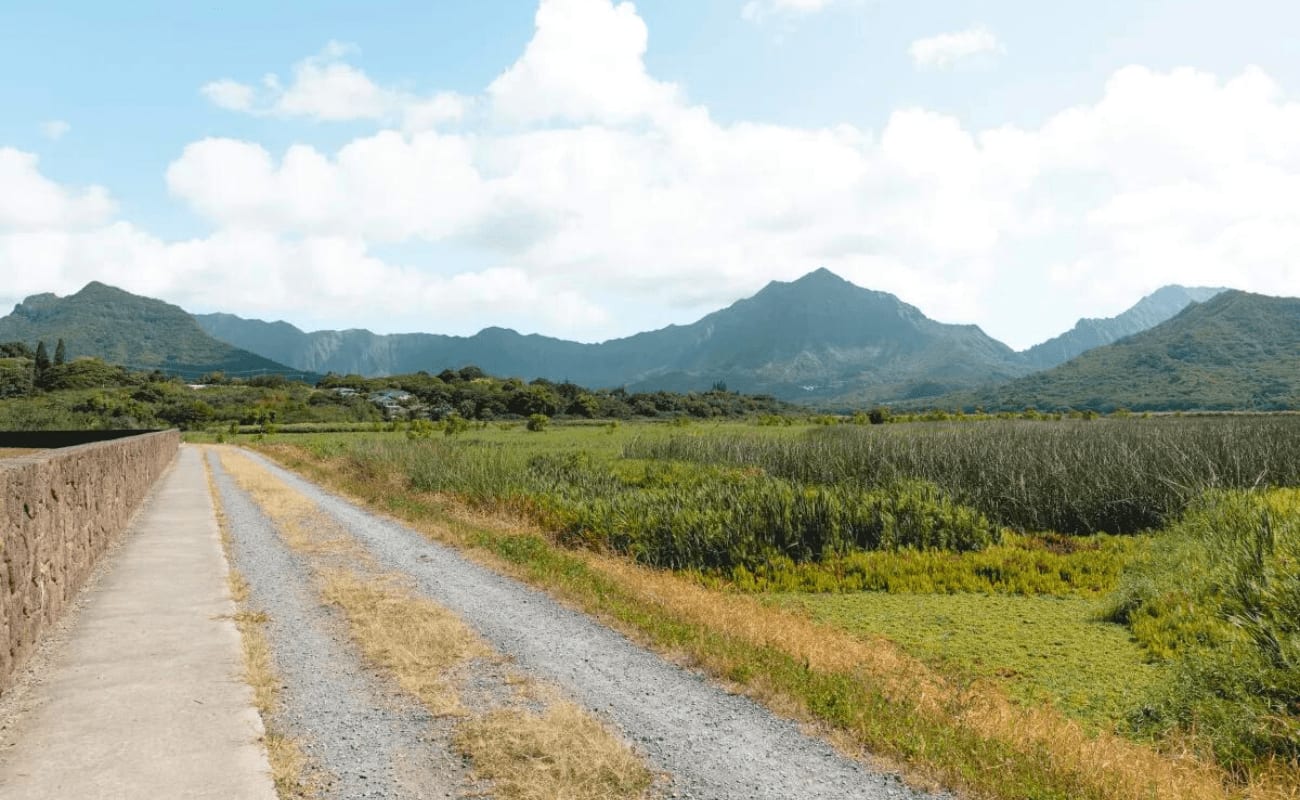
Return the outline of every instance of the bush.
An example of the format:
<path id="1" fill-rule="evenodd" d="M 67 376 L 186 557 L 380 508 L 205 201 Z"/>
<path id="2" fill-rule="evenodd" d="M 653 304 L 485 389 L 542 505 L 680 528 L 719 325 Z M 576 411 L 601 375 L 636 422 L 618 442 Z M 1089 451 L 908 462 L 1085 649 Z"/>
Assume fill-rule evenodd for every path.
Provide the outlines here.
<path id="1" fill-rule="evenodd" d="M 1108 619 L 1125 624 L 1152 655 L 1175 663 L 1174 677 L 1132 719 L 1139 730 L 1192 732 L 1223 763 L 1241 770 L 1260 760 L 1300 760 L 1300 520 L 1300 491 L 1281 490 L 1269 492 L 1219 492 L 1205 496 L 1182 520 L 1152 543 L 1146 556 L 1131 566 L 1109 605 Z"/>
<path id="2" fill-rule="evenodd" d="M 634 440 L 625 447 L 624 456 L 724 464 L 755 468 L 801 483 L 824 485 L 839 483 L 881 487 L 909 479 L 925 480 L 1001 524 L 1027 531 L 1054 531 L 1073 534 L 1128 533 L 1160 527 L 1174 520 L 1206 489 L 1300 485 L 1300 425 L 1292 417 L 1034 422 L 1013 420 L 939 425 L 914 423 L 866 427 L 850 425 L 814 428 L 796 439 L 737 435 Z"/>
<path id="3" fill-rule="evenodd" d="M 526 424 L 527 430 L 534 432 L 542 432 L 546 430 L 550 422 L 550 418 L 544 414 L 537 413 L 529 415 Z"/>

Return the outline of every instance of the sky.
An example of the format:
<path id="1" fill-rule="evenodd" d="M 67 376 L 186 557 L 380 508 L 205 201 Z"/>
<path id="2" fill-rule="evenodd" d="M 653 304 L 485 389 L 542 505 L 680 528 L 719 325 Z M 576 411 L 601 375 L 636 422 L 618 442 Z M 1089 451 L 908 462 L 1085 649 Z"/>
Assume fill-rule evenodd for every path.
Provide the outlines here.
<path id="1" fill-rule="evenodd" d="M 1300 5 L 1289 0 L 1101 0 L 1045 3 L 1034 0 L 532 0 L 196 3 L 51 1 L 0 6 L 0 307 L 41 291 L 67 295 L 94 279 L 202 312 L 221 311 L 318 327 L 470 334 L 490 324 L 591 342 L 690 321 L 764 287 L 824 267 L 859 285 L 893 293 L 942 322 L 973 323 L 1019 350 L 1060 333 L 1082 316 L 1113 316 L 1163 284 L 1220 285 L 1279 295 L 1300 295 L 1300 24 Z"/>

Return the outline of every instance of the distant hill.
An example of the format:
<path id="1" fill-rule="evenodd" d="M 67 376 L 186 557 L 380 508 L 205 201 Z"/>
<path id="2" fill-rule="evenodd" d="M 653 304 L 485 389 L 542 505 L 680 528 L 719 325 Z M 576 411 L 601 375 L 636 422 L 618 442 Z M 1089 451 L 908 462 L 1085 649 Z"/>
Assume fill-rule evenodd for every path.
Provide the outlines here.
<path id="1" fill-rule="evenodd" d="M 1063 365 L 1010 382 L 995 391 L 958 397 L 953 404 L 982 405 L 990 409 L 1035 407 L 1041 410 L 1068 408 L 1108 411 L 1119 407 L 1136 410 L 1275 410 L 1300 408 L 1300 299 L 1272 297 L 1229 290 L 1199 304 L 1191 305 L 1171 319 L 1151 329 L 1085 353 Z"/>
<path id="2" fill-rule="evenodd" d="M 195 317 L 208 333 L 232 344 L 304 370 L 372 375 L 441 370 L 474 364 L 493 374 L 568 380 L 590 386 L 625 386 L 630 390 L 703 390 L 720 382 L 737 391 L 772 394 L 788 401 L 839 398 L 854 402 L 875 402 L 937 395 L 1005 380 L 1030 371 L 1021 357 L 974 326 L 937 323 L 892 295 L 860 288 L 822 268 L 793 282 L 772 282 L 759 293 L 685 326 L 674 326 L 596 344 L 585 344 L 491 327 L 469 337 L 417 334 L 378 335 L 364 330 L 304 332 L 284 322 L 268 323 L 219 313 Z"/>
<path id="3" fill-rule="evenodd" d="M 77 293 L 62 298 L 48 293 L 28 297 L 7 316 L 0 319 L 0 341 L 46 342 L 52 355 L 56 340 L 64 339 L 68 358 L 91 356 L 134 369 L 160 369 L 189 377 L 220 370 L 232 376 L 272 373 L 292 374 L 297 370 L 222 342 L 205 333 L 188 313 L 176 306 L 154 299 L 138 296 L 98 282 L 92 282 Z"/>
<path id="4" fill-rule="evenodd" d="M 1223 288 L 1195 287 L 1191 288 L 1170 284 L 1145 297 L 1128 310 L 1113 318 L 1081 318 L 1073 329 L 1022 352 L 1026 362 L 1036 370 L 1051 368 L 1067 361 L 1089 350 L 1115 342 L 1127 336 L 1147 330 L 1173 317 L 1193 302 L 1204 302 L 1224 291 Z"/>

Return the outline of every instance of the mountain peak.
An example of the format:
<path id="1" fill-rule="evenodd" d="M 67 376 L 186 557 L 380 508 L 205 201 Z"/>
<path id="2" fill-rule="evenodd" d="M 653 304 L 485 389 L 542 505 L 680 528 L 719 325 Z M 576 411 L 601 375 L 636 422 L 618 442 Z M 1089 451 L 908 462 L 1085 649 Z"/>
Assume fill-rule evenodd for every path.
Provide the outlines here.
<path id="1" fill-rule="evenodd" d="M 801 289 L 822 291 L 842 289 L 846 287 L 860 288 L 825 267 L 821 267 L 802 276 L 792 281 L 785 282 L 781 281 L 772 281 L 768 286 L 784 286 Z"/>
<path id="2" fill-rule="evenodd" d="M 0 319 L 0 341 L 49 342 L 64 340 L 70 356 L 95 356 L 112 363 L 135 369 L 161 368 L 191 376 L 218 370 L 236 373 L 292 372 L 284 366 L 221 342 L 205 333 L 190 315 L 178 307 L 161 300 L 137 295 L 93 280 L 75 294 L 60 298 L 52 294 L 33 295 L 17 306 L 12 314 Z"/>
<path id="3" fill-rule="evenodd" d="M 1071 330 L 1027 350 L 1024 355 L 1029 363 L 1038 368 L 1046 369 L 1064 363 L 1085 352 L 1152 328 L 1172 318 L 1193 304 L 1205 302 L 1222 293 L 1225 289 L 1214 287 L 1188 287 L 1173 284 L 1162 287 L 1145 296 L 1124 312 L 1112 318 L 1086 318 L 1079 320 Z"/>

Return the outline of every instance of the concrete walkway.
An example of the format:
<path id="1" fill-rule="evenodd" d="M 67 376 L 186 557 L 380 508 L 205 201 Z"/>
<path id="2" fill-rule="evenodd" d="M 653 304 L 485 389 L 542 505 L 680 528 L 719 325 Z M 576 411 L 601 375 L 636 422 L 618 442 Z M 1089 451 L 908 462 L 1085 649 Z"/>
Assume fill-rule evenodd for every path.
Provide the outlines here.
<path id="1" fill-rule="evenodd" d="M 67 642 L 52 656 L 49 669 L 22 704 L 29 707 L 0 745 L 0 796 L 8 800 L 191 798 L 274 800 L 275 794 L 261 741 L 262 725 L 244 681 L 240 637 L 230 617 L 235 611 L 226 583 L 227 570 L 200 453 L 184 445 L 177 461 L 161 479 L 103 577 L 87 595 L 85 606 L 69 631 Z"/>

